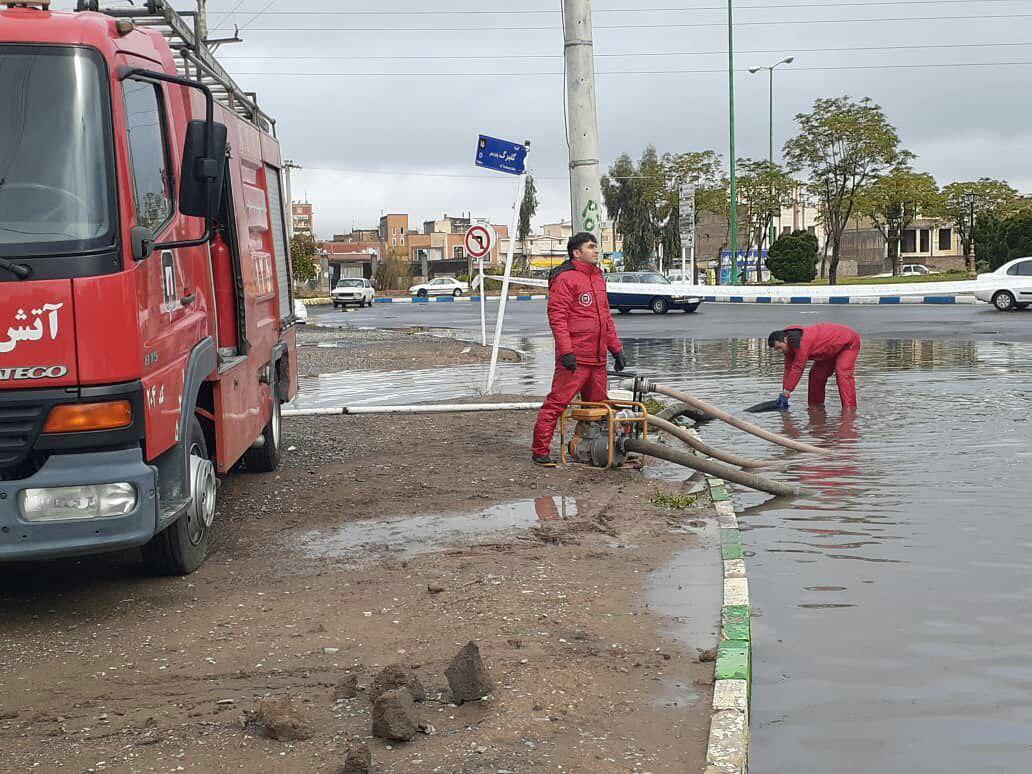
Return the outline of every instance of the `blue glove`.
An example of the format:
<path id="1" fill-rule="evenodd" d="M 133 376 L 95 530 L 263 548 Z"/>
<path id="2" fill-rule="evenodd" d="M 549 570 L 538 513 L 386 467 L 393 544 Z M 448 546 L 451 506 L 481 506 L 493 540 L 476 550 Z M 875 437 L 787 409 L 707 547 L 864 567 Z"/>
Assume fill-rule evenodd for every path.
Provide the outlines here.
<path id="1" fill-rule="evenodd" d="M 778 396 L 777 402 L 777 406 L 780 411 L 787 411 L 789 408 L 789 400 L 788 396 L 783 393 Z"/>

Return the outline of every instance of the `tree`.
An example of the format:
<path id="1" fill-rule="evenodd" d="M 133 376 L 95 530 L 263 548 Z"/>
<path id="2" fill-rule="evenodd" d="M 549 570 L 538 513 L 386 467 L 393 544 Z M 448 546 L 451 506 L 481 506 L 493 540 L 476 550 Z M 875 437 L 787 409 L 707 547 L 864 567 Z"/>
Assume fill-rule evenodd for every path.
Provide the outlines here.
<path id="1" fill-rule="evenodd" d="M 845 96 L 838 98 L 823 98 L 815 100 L 812 113 L 796 115 L 801 132 L 785 144 L 784 153 L 791 170 L 808 170 L 811 190 L 821 201 L 832 248 L 828 275 L 830 284 L 836 284 L 842 236 L 855 209 L 859 192 L 871 181 L 893 165 L 913 156 L 900 148 L 897 132 L 888 122 L 880 107 L 867 98 L 857 101 Z"/>
<path id="2" fill-rule="evenodd" d="M 746 228 L 746 239 L 742 247 L 747 256 L 752 248 L 762 249 L 769 236 L 769 232 L 774 216 L 791 203 L 795 183 L 787 172 L 778 165 L 765 160 L 760 161 L 744 158 L 738 160 L 737 192 L 741 222 Z"/>
<path id="3" fill-rule="evenodd" d="M 401 278 L 407 274 L 405 270 L 409 258 L 405 248 L 401 246 L 394 246 L 389 248 L 386 258 L 377 264 L 375 274 L 375 286 L 381 290 L 388 290 L 395 289 Z"/>
<path id="4" fill-rule="evenodd" d="M 1024 209 L 1003 217 L 993 214 L 987 214 L 977 218 L 973 236 L 975 253 L 987 271 L 994 271 L 1009 261 L 1032 254 L 1032 211 Z"/>
<path id="5" fill-rule="evenodd" d="M 527 253 L 526 241 L 531 231 L 531 221 L 537 210 L 539 203 L 537 196 L 536 185 L 532 175 L 528 175 L 524 194 L 519 213 L 517 237 L 521 244 L 522 261 L 517 273 L 525 273 L 529 267 L 529 257 Z"/>
<path id="6" fill-rule="evenodd" d="M 1003 219 L 1014 206 L 1018 197 L 1017 191 L 1004 181 L 982 178 L 976 181 L 960 182 L 952 183 L 944 187 L 942 193 L 943 202 L 942 207 L 943 215 L 954 225 L 961 237 L 966 267 L 969 272 L 975 272 L 975 253 L 972 249 L 973 243 L 973 225 L 978 218 L 989 218 Z"/>
<path id="7" fill-rule="evenodd" d="M 902 234 L 919 215 L 937 215 L 941 205 L 941 198 L 937 184 L 930 174 L 914 172 L 906 163 L 900 163 L 889 172 L 873 181 L 863 189 L 858 197 L 856 208 L 858 214 L 868 217 L 874 224 L 885 240 L 892 273 L 897 276 L 902 269 L 899 247 Z"/>
<path id="8" fill-rule="evenodd" d="M 291 260 L 294 282 L 299 283 L 306 283 L 312 281 L 318 275 L 318 266 L 315 259 L 316 249 L 316 244 L 311 234 L 298 232 L 291 237 Z"/>
<path id="9" fill-rule="evenodd" d="M 787 283 L 812 282 L 816 277 L 819 242 L 816 236 L 805 230 L 798 230 L 791 233 L 787 233 L 778 238 L 770 248 L 767 260 L 767 267 L 773 277 Z"/>
<path id="10" fill-rule="evenodd" d="M 618 158 L 611 167 L 608 175 L 602 178 L 603 198 L 608 212 L 623 235 L 625 266 L 629 271 L 650 267 L 656 255 L 662 236 L 662 229 L 666 222 L 661 211 L 668 207 L 669 199 L 664 168 L 655 148 L 649 145 L 636 166 L 626 153 Z"/>

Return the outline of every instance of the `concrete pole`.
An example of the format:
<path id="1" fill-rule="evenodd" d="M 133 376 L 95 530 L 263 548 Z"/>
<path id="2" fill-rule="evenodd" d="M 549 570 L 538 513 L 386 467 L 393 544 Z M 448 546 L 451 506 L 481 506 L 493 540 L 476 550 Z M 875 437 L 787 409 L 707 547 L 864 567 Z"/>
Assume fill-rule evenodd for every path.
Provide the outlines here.
<path id="1" fill-rule="evenodd" d="M 573 233 L 590 232 L 600 239 L 602 227 L 602 217 L 595 82 L 591 14 L 591 0 L 563 0 L 564 48 L 566 75 L 569 158 Z"/>
<path id="2" fill-rule="evenodd" d="M 197 0 L 198 26 L 197 28 L 202 41 L 207 39 L 208 35 L 208 31 L 206 5 L 207 0 Z"/>

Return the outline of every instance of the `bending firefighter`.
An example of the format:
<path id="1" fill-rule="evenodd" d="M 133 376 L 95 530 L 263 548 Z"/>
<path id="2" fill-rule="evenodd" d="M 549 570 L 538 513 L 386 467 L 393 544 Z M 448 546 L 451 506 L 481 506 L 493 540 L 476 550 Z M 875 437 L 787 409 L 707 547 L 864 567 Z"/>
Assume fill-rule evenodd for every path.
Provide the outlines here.
<path id="1" fill-rule="evenodd" d="M 854 375 L 855 364 L 861 348 L 861 337 L 856 331 L 846 326 L 832 323 L 820 323 L 812 326 L 795 326 L 772 332 L 768 338 L 768 345 L 785 354 L 783 390 L 778 399 L 778 407 L 783 410 L 788 409 L 788 401 L 799 382 L 809 360 L 814 361 L 809 373 L 808 392 L 808 404 L 812 406 L 824 405 L 826 384 L 831 375 L 835 373 L 842 409 L 855 409 L 857 405 L 856 385 Z"/>
<path id="2" fill-rule="evenodd" d="M 557 361 L 551 389 L 540 410 L 534 430 L 532 456 L 535 463 L 552 468 L 557 464 L 550 455 L 550 445 L 559 417 L 579 392 L 583 401 L 601 402 L 607 399 L 607 351 L 614 355 L 616 371 L 623 371 L 626 365 L 609 306 L 604 276 L 598 266 L 599 246 L 593 234 L 584 232 L 573 236 L 567 246 L 569 259 L 553 270 L 549 277 L 548 317 L 555 341 L 555 349 Z"/>

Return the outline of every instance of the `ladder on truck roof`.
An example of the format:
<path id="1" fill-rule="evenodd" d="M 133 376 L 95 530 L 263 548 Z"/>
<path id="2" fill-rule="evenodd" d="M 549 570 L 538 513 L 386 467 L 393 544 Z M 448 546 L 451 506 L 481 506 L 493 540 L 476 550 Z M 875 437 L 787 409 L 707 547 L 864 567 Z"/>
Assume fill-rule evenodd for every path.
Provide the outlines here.
<path id="1" fill-rule="evenodd" d="M 206 40 L 199 34 L 199 18 L 196 12 L 179 12 L 170 6 L 167 0 L 145 0 L 143 7 L 101 7 L 101 0 L 77 0 L 76 11 L 98 11 L 115 18 L 131 20 L 136 26 L 156 29 L 165 37 L 172 51 L 180 75 L 203 83 L 210 88 L 215 99 L 242 118 L 260 129 L 275 135 L 275 121 L 258 106 L 256 93 L 243 91 L 215 58 Z M 192 19 L 191 25 L 184 16 Z"/>

